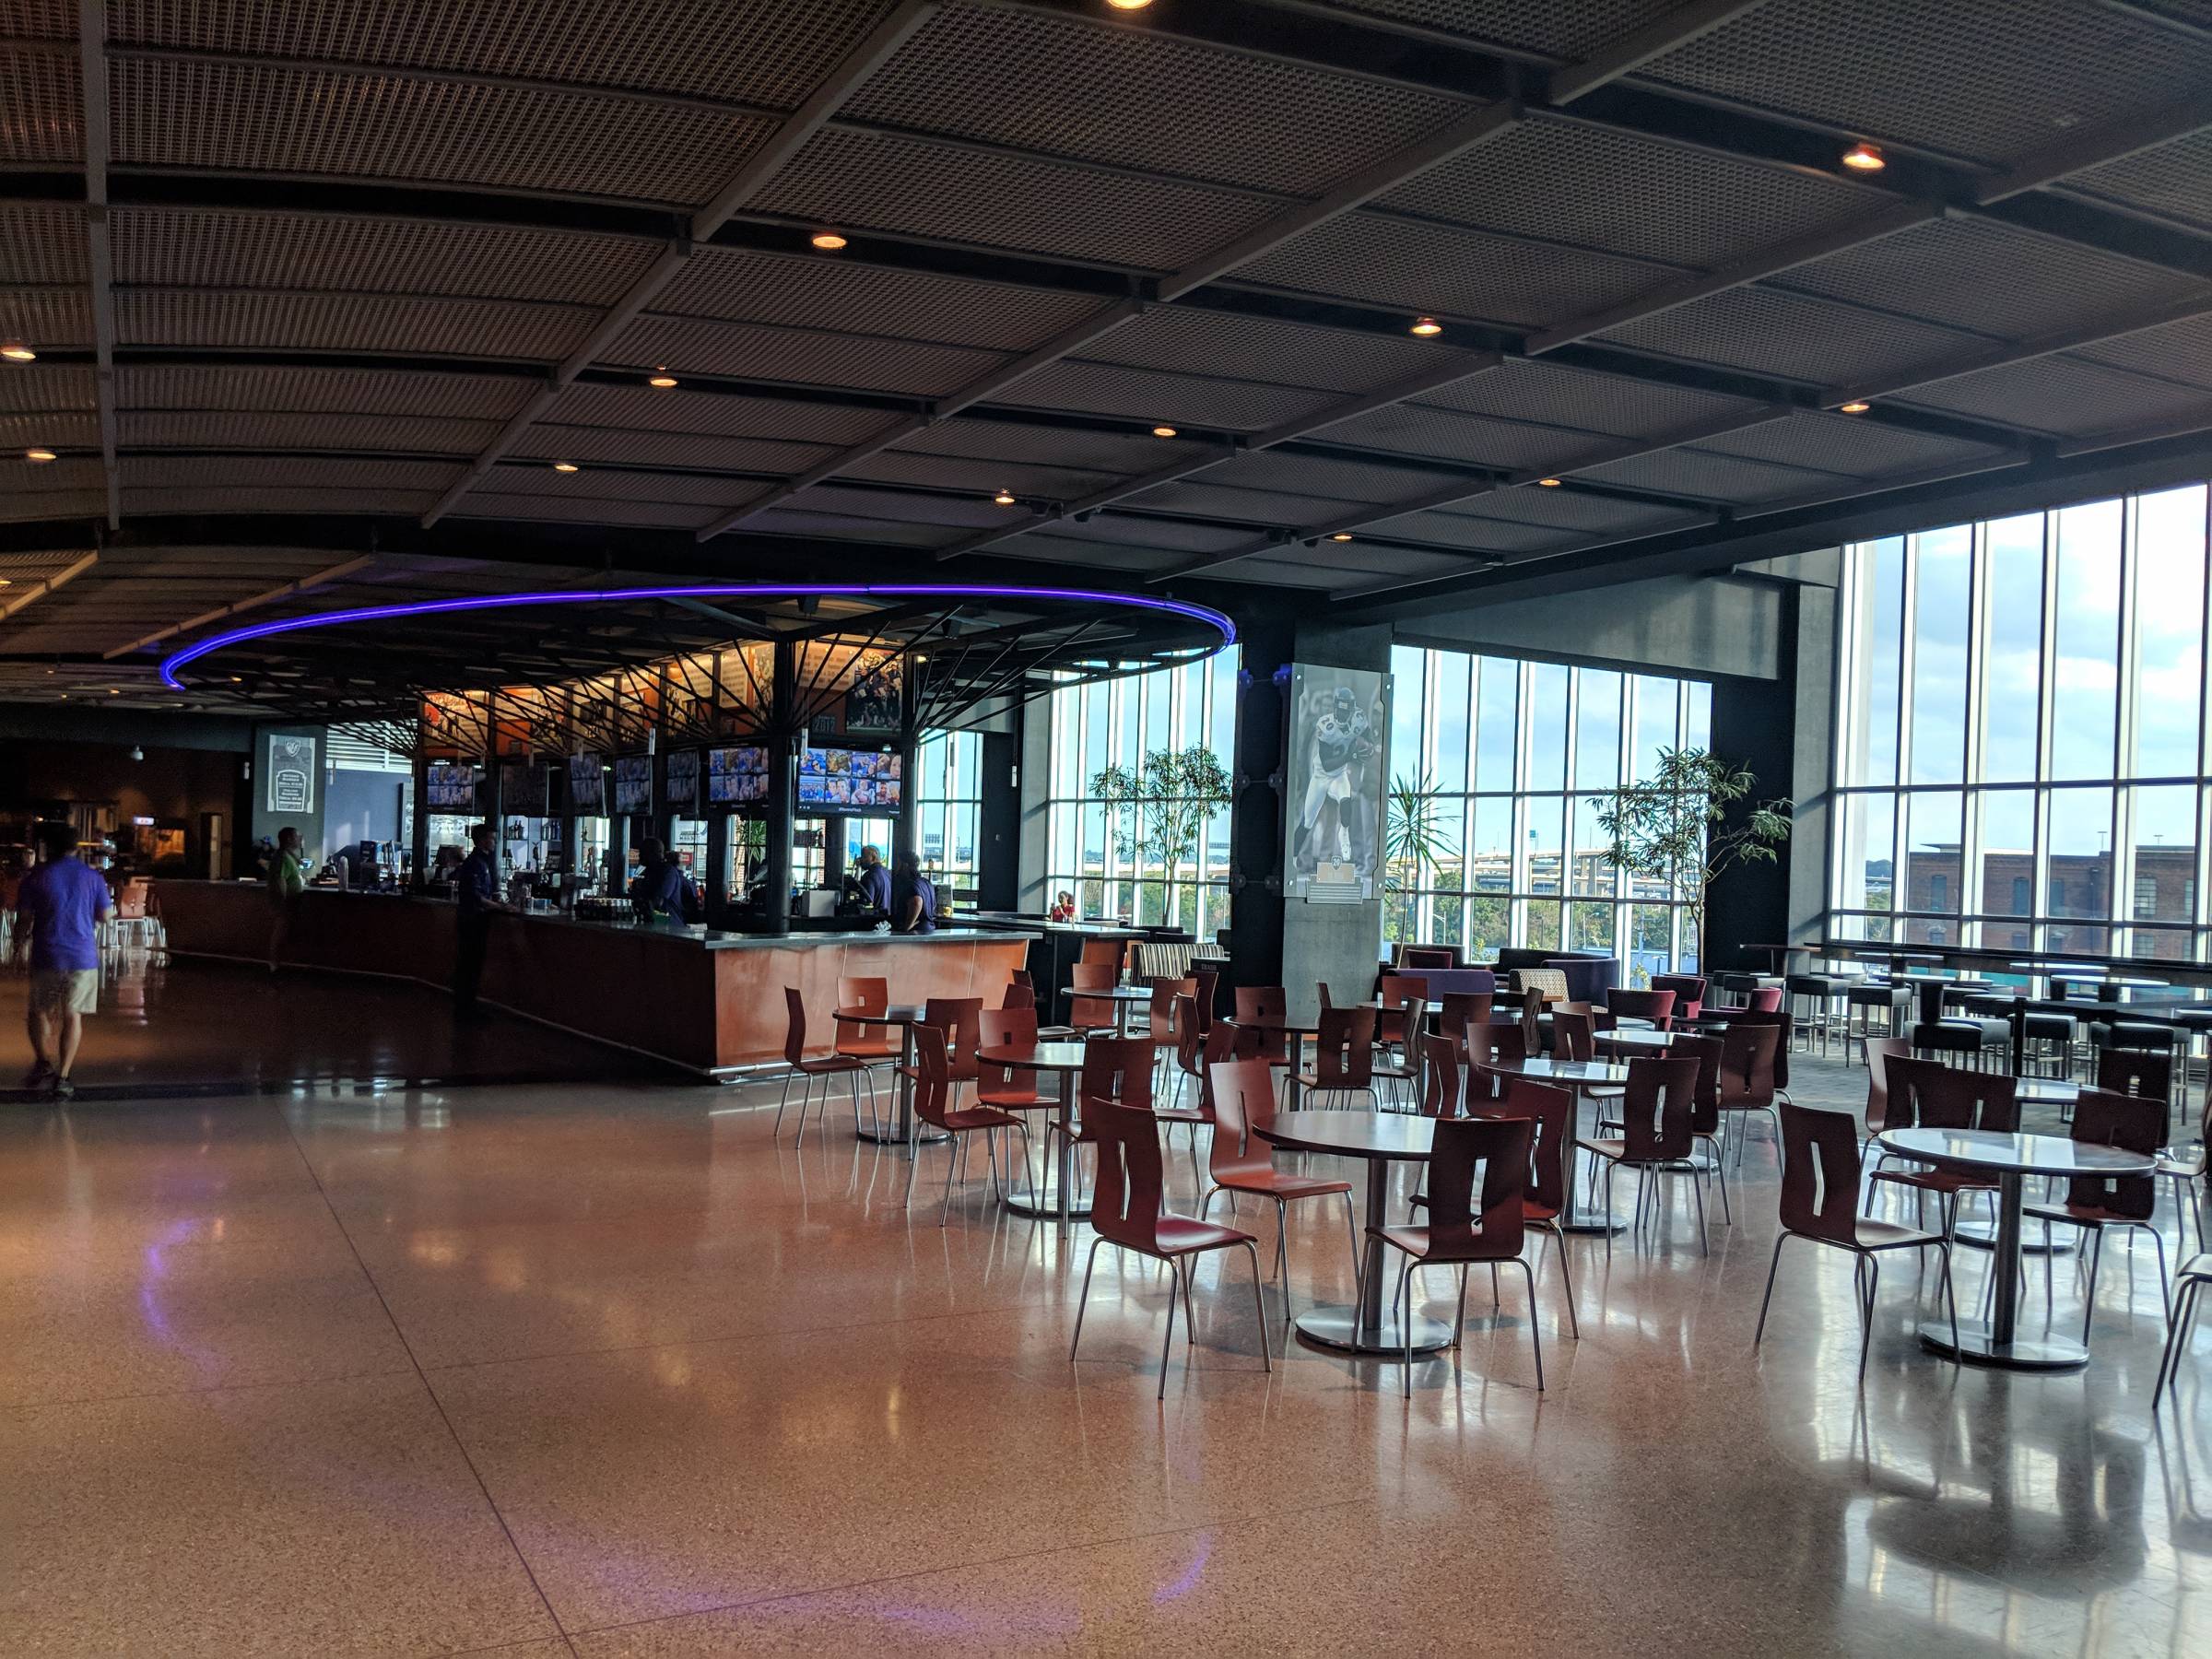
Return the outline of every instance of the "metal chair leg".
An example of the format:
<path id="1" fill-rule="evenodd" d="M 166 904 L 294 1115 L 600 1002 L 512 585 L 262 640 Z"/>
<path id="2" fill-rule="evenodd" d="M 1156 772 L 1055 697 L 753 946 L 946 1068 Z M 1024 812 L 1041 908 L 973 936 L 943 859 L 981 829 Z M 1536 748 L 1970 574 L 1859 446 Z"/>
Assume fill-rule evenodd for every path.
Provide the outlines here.
<path id="1" fill-rule="evenodd" d="M 777 1114 L 771 1129 L 771 1140 L 780 1135 L 781 1124 L 789 1100 L 792 1079 L 798 1075 L 795 1071 L 786 1070 Z"/>
<path id="2" fill-rule="evenodd" d="M 1878 1265 L 1871 1255 L 1865 1259 L 1867 1280 L 1863 1324 L 1862 1349 L 1858 1376 L 1862 1386 L 1870 1352 L 1874 1309 L 1878 1288 Z"/>
<path id="3" fill-rule="evenodd" d="M 1088 1261 L 1082 1287 L 1078 1299 L 1077 1319 L 1070 1351 L 1071 1364 L 1075 1361 L 1088 1301 L 1088 1293 L 1099 1247 L 1107 1241 L 1103 1237 L 1094 1239 Z"/>
<path id="4" fill-rule="evenodd" d="M 1579 1341 L 1579 1318 L 1577 1313 L 1564 1232 L 1557 1230 L 1556 1226 L 1543 1230 L 1551 1241 L 1555 1255 L 1559 1263 L 1570 1324 L 1571 1335 Z"/>
<path id="5" fill-rule="evenodd" d="M 1247 1241 L 1245 1244 L 1252 1265 L 1256 1321 L 1263 1350 L 1264 1371 L 1272 1373 L 1272 1363 L 1267 1336 L 1267 1321 L 1265 1317 L 1256 1247 Z"/>
<path id="6" fill-rule="evenodd" d="M 1528 1290 L 1530 1308 L 1530 1327 L 1536 1378 L 1536 1385 L 1539 1392 L 1544 1390 L 1540 1334 L 1536 1313 L 1535 1285 L 1533 1270 L 1525 1260 L 1515 1256 L 1512 1261 L 1523 1266 Z"/>
<path id="7" fill-rule="evenodd" d="M 1754 1346 L 1758 1347 L 1763 1339 L 1763 1331 L 1778 1271 L 1779 1260 L 1783 1245 L 1791 1235 L 1785 1232 L 1778 1236 L 1770 1268 L 1770 1274 L 1762 1298 L 1760 1312 L 1755 1332 Z"/>
<path id="8" fill-rule="evenodd" d="M 2171 1378 L 2177 1396 L 2179 1362 L 2188 1345 L 2189 1333 L 2195 1315 L 2198 1296 L 2205 1280 L 2193 1277 L 2183 1286 L 2175 1300 L 2169 1333 L 2153 1392 L 2152 1407 L 2155 1413 Z"/>
<path id="9" fill-rule="evenodd" d="M 1163 1340 L 1160 1377 L 1156 1398 L 1164 1401 L 1165 1382 L 1171 1347 L 1175 1304 L 1178 1298 L 1171 1288 Z M 1182 1275 L 1180 1265 L 1171 1257 L 1168 1264 L 1171 1274 L 1180 1281 Z"/>
<path id="10" fill-rule="evenodd" d="M 1408 1400 L 1411 1396 L 1411 1381 L 1413 1312 L 1410 1300 L 1411 1277 L 1418 1264 L 1414 1258 L 1410 1257 L 1401 1272 L 1398 1295 L 1405 1311 L 1401 1327 L 1404 1342 L 1404 1394 Z"/>
<path id="11" fill-rule="evenodd" d="M 2083 1321 L 2082 1342 L 2088 1345 L 2100 1265 L 2101 1248 L 2104 1232 L 2102 1228 L 2092 1229 L 2093 1237 Z"/>

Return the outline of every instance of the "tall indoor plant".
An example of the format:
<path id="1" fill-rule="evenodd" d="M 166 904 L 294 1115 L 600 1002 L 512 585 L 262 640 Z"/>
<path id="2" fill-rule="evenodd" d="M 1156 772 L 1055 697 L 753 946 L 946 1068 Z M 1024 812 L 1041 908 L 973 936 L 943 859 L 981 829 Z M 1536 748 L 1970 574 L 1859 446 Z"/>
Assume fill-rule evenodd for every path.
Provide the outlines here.
<path id="1" fill-rule="evenodd" d="M 1399 914 L 1398 942 L 1413 942 L 1418 933 L 1418 900 L 1410 896 L 1419 888 L 1421 871 L 1442 864 L 1451 853 L 1442 826 L 1442 811 L 1432 775 L 1424 771 L 1418 779 L 1400 774 L 1392 779 L 1386 806 L 1383 846 L 1384 887 Z"/>
<path id="2" fill-rule="evenodd" d="M 1199 840 L 1208 820 L 1231 802 L 1230 777 L 1210 747 L 1194 746 L 1182 749 L 1147 752 L 1139 770 L 1112 764 L 1092 776 L 1089 790 L 1108 809 L 1117 853 L 1135 869 L 1141 921 L 1141 892 L 1147 853 L 1163 869 L 1166 889 L 1161 909 L 1162 919 L 1181 924 L 1178 877 L 1185 862 L 1197 863 Z"/>
<path id="3" fill-rule="evenodd" d="M 1707 963 L 1705 924 L 1712 883 L 1738 864 L 1778 862 L 1778 848 L 1790 838 L 1792 801 L 1783 797 L 1751 800 L 1758 781 L 1748 768 L 1698 747 L 1662 749 L 1653 776 L 1591 798 L 1601 830 L 1608 837 L 1610 861 L 1632 874 L 1666 881 L 1688 911 L 1701 971 Z"/>

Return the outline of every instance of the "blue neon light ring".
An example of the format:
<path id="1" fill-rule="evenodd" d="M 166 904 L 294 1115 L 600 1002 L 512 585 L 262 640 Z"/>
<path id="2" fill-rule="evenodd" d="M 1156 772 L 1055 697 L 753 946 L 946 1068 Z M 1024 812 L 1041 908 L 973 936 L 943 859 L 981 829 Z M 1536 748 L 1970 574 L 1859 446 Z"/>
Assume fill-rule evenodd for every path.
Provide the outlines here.
<path id="1" fill-rule="evenodd" d="M 1169 613 L 1203 622 L 1220 632 L 1220 649 L 1237 641 L 1235 624 L 1225 615 L 1207 606 L 1159 597 L 1098 591 L 999 585 L 870 583 L 857 584 L 712 583 L 495 594 L 353 608 L 256 624 L 221 632 L 173 654 L 161 663 L 161 677 L 170 688 L 183 690 L 178 671 L 232 644 L 286 633 L 399 618 L 551 605 L 595 604 L 683 598 L 792 598 L 814 596 L 990 598 L 1069 600 Z"/>

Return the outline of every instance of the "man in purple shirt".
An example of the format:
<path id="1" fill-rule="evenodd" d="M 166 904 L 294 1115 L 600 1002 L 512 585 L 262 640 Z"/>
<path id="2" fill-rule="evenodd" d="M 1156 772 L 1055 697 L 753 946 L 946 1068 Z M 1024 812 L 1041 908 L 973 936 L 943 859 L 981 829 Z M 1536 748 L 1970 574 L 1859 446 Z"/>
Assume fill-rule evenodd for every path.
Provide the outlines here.
<path id="1" fill-rule="evenodd" d="M 41 865 L 22 880 L 16 905 L 17 928 L 30 931 L 30 984 L 28 1027 L 35 1062 L 25 1086 L 46 1084 L 53 1098 L 65 1100 L 75 1093 L 70 1076 L 81 1040 L 83 1015 L 97 1012 L 100 970 L 97 927 L 112 911 L 112 900 L 104 878 L 75 855 L 76 832 L 70 824 L 46 821 L 36 828 L 35 838 L 43 856 Z"/>

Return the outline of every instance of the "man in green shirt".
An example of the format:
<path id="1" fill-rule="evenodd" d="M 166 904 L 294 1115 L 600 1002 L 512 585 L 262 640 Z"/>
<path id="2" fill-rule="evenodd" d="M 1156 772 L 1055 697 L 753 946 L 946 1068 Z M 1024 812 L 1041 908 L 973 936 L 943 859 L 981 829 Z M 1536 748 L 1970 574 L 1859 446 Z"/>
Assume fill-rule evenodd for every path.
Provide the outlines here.
<path id="1" fill-rule="evenodd" d="M 297 899 L 307 884 L 307 870 L 301 854 L 300 831 L 294 827 L 287 826 L 278 830 L 276 854 L 269 865 L 265 882 L 274 912 L 268 955 L 269 971 L 273 975 L 276 971 Z"/>

